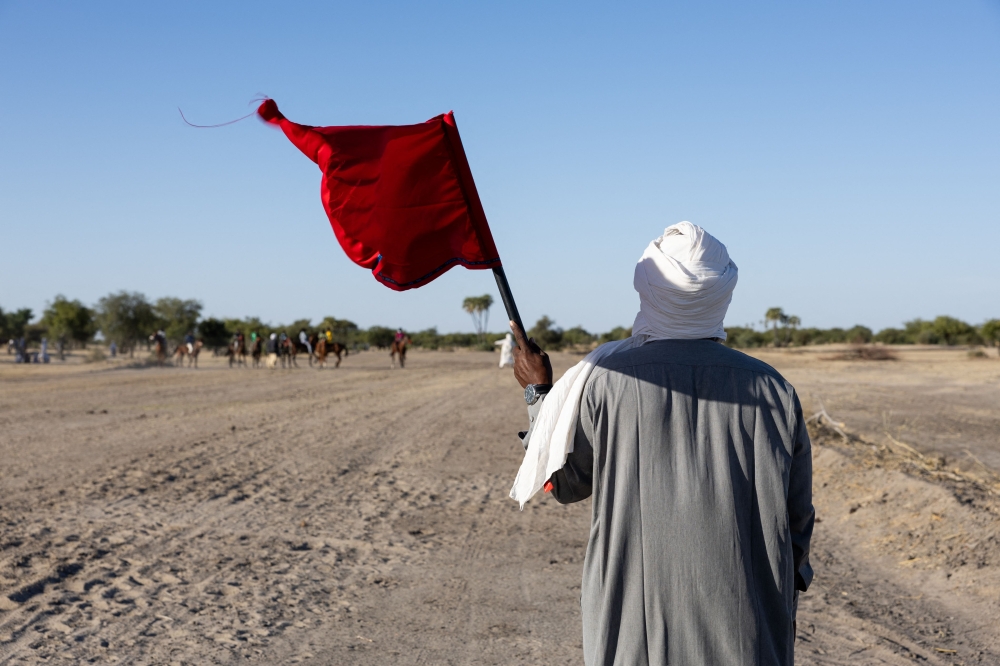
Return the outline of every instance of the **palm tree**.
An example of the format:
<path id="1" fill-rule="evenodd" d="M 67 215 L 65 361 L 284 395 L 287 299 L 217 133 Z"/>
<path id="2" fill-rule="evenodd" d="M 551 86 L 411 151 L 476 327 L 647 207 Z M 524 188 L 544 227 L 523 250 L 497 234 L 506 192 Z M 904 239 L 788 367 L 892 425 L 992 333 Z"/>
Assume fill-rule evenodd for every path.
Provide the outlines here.
<path id="1" fill-rule="evenodd" d="M 798 326 L 802 323 L 799 317 L 794 315 L 792 315 L 787 317 L 787 326 L 791 329 L 786 338 L 786 342 L 790 343 Z"/>
<path id="2" fill-rule="evenodd" d="M 471 315 L 478 336 L 481 342 L 485 342 L 485 334 L 488 323 L 489 314 L 489 310 L 493 303 L 492 297 L 488 294 L 476 297 L 466 297 L 463 302 L 462 308 Z"/>
<path id="3" fill-rule="evenodd" d="M 780 322 L 783 326 L 787 321 L 787 317 L 781 307 L 772 307 L 767 310 L 765 314 L 765 325 L 771 322 L 774 336 L 774 342 L 775 346 L 778 346 L 778 338 L 777 329 Z"/>

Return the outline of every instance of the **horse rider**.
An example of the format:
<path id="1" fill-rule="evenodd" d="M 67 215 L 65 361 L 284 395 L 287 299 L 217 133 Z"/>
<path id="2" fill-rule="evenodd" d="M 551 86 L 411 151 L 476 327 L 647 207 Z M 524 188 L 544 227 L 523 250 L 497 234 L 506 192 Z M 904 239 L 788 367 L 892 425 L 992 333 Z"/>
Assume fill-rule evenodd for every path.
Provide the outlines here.
<path id="1" fill-rule="evenodd" d="M 326 338 L 327 344 L 332 344 L 333 340 L 333 338 L 332 329 L 328 327 L 325 332 L 325 336 Z"/>
<path id="2" fill-rule="evenodd" d="M 190 331 L 185 335 L 184 342 L 186 345 L 189 354 L 193 354 L 194 348 L 195 337 L 191 331 Z"/>
<path id="3" fill-rule="evenodd" d="M 299 336 L 299 340 L 300 344 L 306 348 L 311 357 L 313 352 L 311 345 L 309 341 L 308 336 L 306 329 L 304 327 L 300 329 Z"/>
<path id="4" fill-rule="evenodd" d="M 395 334 L 395 339 L 394 337 L 395 342 L 400 343 L 404 341 L 406 337 L 406 335 L 402 328 L 398 328 Z"/>
<path id="5" fill-rule="evenodd" d="M 165 354 L 167 348 L 165 332 L 161 328 L 154 333 L 154 334 L 150 336 L 150 341 L 161 348 Z"/>

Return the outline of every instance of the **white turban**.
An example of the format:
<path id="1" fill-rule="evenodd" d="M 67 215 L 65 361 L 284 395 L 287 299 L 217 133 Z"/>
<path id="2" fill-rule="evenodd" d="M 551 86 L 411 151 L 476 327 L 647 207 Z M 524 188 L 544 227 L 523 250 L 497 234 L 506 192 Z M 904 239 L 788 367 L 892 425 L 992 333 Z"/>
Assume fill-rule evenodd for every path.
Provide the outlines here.
<path id="1" fill-rule="evenodd" d="M 634 273 L 634 286 L 640 297 L 640 308 L 633 325 L 633 335 L 647 335 L 651 339 L 681 339 L 726 338 L 723 323 L 738 277 L 738 268 L 731 260 L 725 246 L 701 227 L 685 221 L 666 228 L 664 234 L 651 242 L 638 262 Z"/>

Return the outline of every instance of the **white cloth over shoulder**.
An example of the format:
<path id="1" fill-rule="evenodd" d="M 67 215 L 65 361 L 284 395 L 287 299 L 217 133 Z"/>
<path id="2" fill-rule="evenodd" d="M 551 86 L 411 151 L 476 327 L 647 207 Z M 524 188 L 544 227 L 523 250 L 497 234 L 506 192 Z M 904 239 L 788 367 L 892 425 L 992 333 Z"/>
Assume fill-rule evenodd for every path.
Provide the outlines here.
<path id="1" fill-rule="evenodd" d="M 738 278 L 738 269 L 729 257 L 726 247 L 702 228 L 688 222 L 681 222 L 667 228 L 662 235 L 651 242 L 637 263 L 633 284 L 640 297 L 640 310 L 636 317 L 630 338 L 601 345 L 565 373 L 555 384 L 547 396 L 532 427 L 525 455 L 510 493 L 522 508 L 566 462 L 573 445 L 584 388 L 594 369 L 601 360 L 617 352 L 634 348 L 652 340 L 681 339 L 726 338 L 723 323 Z"/>

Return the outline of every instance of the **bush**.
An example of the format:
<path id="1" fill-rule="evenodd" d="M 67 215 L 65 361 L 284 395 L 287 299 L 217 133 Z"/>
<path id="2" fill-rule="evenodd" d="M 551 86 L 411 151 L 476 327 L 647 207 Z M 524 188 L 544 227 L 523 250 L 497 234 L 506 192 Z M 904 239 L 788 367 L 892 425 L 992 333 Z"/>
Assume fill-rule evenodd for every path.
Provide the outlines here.
<path id="1" fill-rule="evenodd" d="M 905 331 L 897 328 L 887 328 L 880 331 L 874 336 L 874 340 L 884 344 L 891 345 L 906 344 L 910 342 Z"/>
<path id="2" fill-rule="evenodd" d="M 940 316 L 935 318 L 931 325 L 934 332 L 943 343 L 949 345 L 964 345 L 981 344 L 982 340 L 977 330 L 969 324 L 955 318 L 947 316 Z"/>
<path id="3" fill-rule="evenodd" d="M 550 319 L 545 315 L 538 320 L 533 328 L 528 331 L 528 337 L 533 338 L 538 345 L 544 350 L 557 350 L 563 348 L 563 333 L 562 329 L 554 326 L 555 322 Z"/>
<path id="4" fill-rule="evenodd" d="M 416 333 L 410 334 L 411 343 L 416 347 L 432 350 L 438 349 L 440 345 L 439 340 L 440 337 L 435 326 Z"/>
<path id="5" fill-rule="evenodd" d="M 725 343 L 727 346 L 735 348 L 755 348 L 765 346 L 771 342 L 772 336 L 747 327 L 730 327 L 725 329 L 727 336 Z M 797 331 L 800 333 L 804 331 Z"/>
<path id="6" fill-rule="evenodd" d="M 229 334 L 224 321 L 214 318 L 209 318 L 200 322 L 197 328 L 198 334 L 201 338 L 205 346 L 211 349 L 217 349 L 227 346 L 229 339 Z"/>
<path id="7" fill-rule="evenodd" d="M 1000 345 L 1000 319 L 991 319 L 984 323 L 979 329 L 979 333 L 984 342 L 985 343 L 994 346 Z"/>
<path id="8" fill-rule="evenodd" d="M 472 347 L 480 344 L 481 340 L 477 334 L 471 333 L 450 333 L 439 336 L 439 345 L 443 347 Z"/>
<path id="9" fill-rule="evenodd" d="M 614 328 L 610 331 L 600 335 L 599 340 L 600 344 L 613 341 L 624 340 L 632 335 L 632 327 L 627 328 L 619 326 Z"/>
<path id="10" fill-rule="evenodd" d="M 368 329 L 365 336 L 367 343 L 379 349 L 385 349 L 391 346 L 395 338 L 395 331 L 389 328 L 381 326 L 373 326 Z"/>
<path id="11" fill-rule="evenodd" d="M 92 348 L 85 358 L 83 362 L 88 363 L 102 362 L 106 359 L 106 355 L 101 347 L 97 346 Z"/>
<path id="12" fill-rule="evenodd" d="M 905 323 L 905 331 L 909 341 L 920 344 L 966 345 L 983 343 L 983 339 L 975 328 L 965 322 L 949 316 L 938 316 L 932 321 L 917 319 Z"/>
<path id="13" fill-rule="evenodd" d="M 844 332 L 846 341 L 852 344 L 867 344 L 873 342 L 873 331 L 867 327 L 859 325 L 856 325 Z"/>
<path id="14" fill-rule="evenodd" d="M 580 326 L 576 326 L 563 332 L 562 340 L 564 344 L 571 345 L 584 346 L 589 345 L 594 342 L 595 336 L 591 334 Z"/>
<path id="15" fill-rule="evenodd" d="M 0 338 L 5 342 L 10 339 L 16 339 L 24 336 L 24 330 L 30 321 L 33 315 L 33 311 L 29 308 L 23 308 L 13 312 L 5 313 L 0 307 Z"/>

